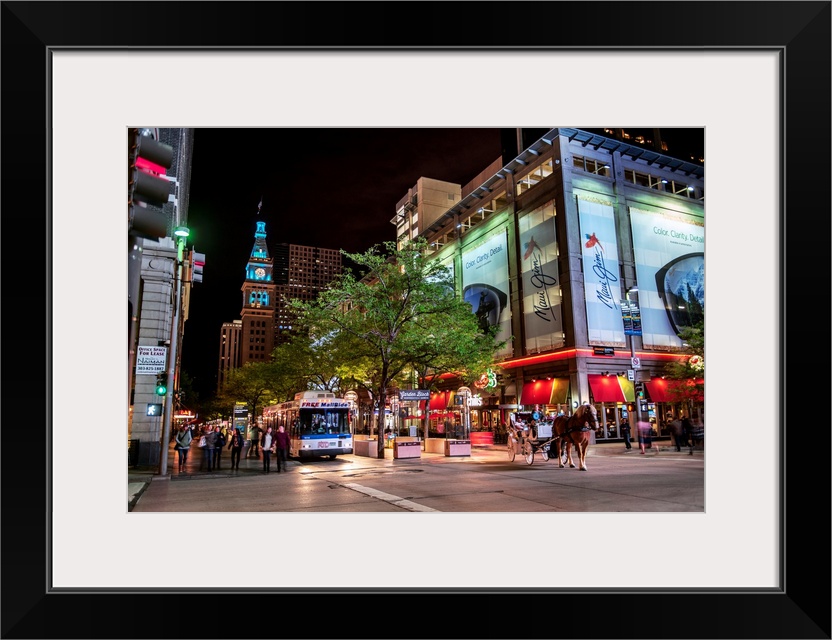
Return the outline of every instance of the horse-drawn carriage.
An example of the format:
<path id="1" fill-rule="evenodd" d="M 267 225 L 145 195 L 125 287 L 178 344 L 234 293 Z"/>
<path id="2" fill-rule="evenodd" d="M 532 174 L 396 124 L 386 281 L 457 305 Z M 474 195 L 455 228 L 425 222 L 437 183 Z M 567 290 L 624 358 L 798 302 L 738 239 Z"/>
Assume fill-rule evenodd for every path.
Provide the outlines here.
<path id="1" fill-rule="evenodd" d="M 572 459 L 572 447 L 574 446 L 578 454 L 580 469 L 586 471 L 586 454 L 591 436 L 591 432 L 598 428 L 597 411 L 593 405 L 583 403 L 572 416 L 557 416 L 552 422 L 542 421 L 534 425 L 520 425 L 526 428 L 511 428 L 508 433 L 507 448 L 509 460 L 514 461 L 519 448 L 528 466 L 532 465 L 536 454 L 540 453 L 543 460 L 558 459 L 559 467 L 563 468 L 566 461 L 572 469 L 576 466 Z"/>
<path id="2" fill-rule="evenodd" d="M 560 443 L 559 437 L 553 434 L 553 422 L 541 421 L 533 426 L 525 424 L 523 429 L 513 428 L 509 431 L 507 446 L 509 460 L 514 461 L 518 449 L 528 465 L 532 465 L 536 454 L 540 453 L 543 460 L 546 461 L 557 456 L 557 448 Z"/>

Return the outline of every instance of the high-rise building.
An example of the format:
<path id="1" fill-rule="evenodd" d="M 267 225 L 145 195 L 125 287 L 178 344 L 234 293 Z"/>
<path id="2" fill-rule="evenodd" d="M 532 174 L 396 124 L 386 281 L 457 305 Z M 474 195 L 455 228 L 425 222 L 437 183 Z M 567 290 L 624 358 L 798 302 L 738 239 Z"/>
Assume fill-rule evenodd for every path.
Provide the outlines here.
<path id="1" fill-rule="evenodd" d="M 245 278 L 241 289 L 243 294 L 243 304 L 241 314 L 240 365 L 250 362 L 268 362 L 274 345 L 275 284 L 273 280 L 273 266 L 266 243 L 266 222 L 256 221 L 255 241 L 246 267 Z"/>
<path id="2" fill-rule="evenodd" d="M 165 420 L 171 416 L 159 414 L 159 406 L 171 405 L 173 392 L 179 388 L 179 354 L 173 347 L 181 340 L 187 316 L 187 295 L 180 296 L 180 309 L 175 308 L 178 266 L 177 245 L 173 237 L 175 228 L 188 225 L 188 196 L 190 181 L 194 131 L 186 128 L 141 128 L 139 133 L 172 148 L 172 163 L 162 177 L 170 184 L 167 199 L 161 206 L 151 208 L 161 211 L 166 222 L 166 236 L 156 239 L 128 237 L 128 297 L 130 309 L 130 320 L 128 361 L 130 370 L 131 390 L 128 425 L 128 436 L 132 447 L 137 446 L 132 462 L 136 465 L 155 465 L 160 463 L 160 446 Z M 156 368 L 160 360 L 164 360 L 164 371 L 174 370 L 174 378 L 167 381 L 168 393 L 162 396 L 156 394 Z M 138 362 L 138 351 L 154 351 L 160 355 L 142 356 L 154 362 L 147 364 Z"/>
<path id="3" fill-rule="evenodd" d="M 664 149 L 672 133 L 654 129 L 605 131 L 606 135 L 575 128 L 554 128 L 530 143 L 518 132 L 516 143 L 525 145 L 515 158 L 503 158 L 461 189 L 461 198 L 444 212 L 410 226 L 414 234 L 395 218 L 398 239 L 420 236 L 428 242 L 430 255 L 451 270 L 457 289 L 486 327 L 496 327 L 505 345 L 494 357 L 494 371 L 475 385 L 479 403 L 470 410 L 471 430 L 497 432 L 515 410 L 544 414 L 570 412 L 586 401 L 595 405 L 603 422 L 595 437 L 602 439 L 619 437 L 621 422 L 642 419 L 664 436 L 665 415 L 682 410 L 696 423 L 705 420 L 700 380 L 679 388 L 663 378 L 667 363 L 691 358 L 684 331 L 699 324 L 704 314 L 705 187 L 703 162 L 692 138 L 691 150 L 672 157 Z M 459 409 L 437 395 L 429 404 L 431 416 Z M 407 213 L 413 189 L 397 204 L 397 214 Z M 442 384 L 452 391 L 461 381 L 449 379 Z"/>
<path id="4" fill-rule="evenodd" d="M 342 258 L 340 250 L 283 243 L 276 246 L 275 253 L 275 305 L 274 342 L 275 346 L 287 342 L 294 329 L 294 315 L 289 307 L 290 300 L 312 301 L 338 276 L 342 273 Z"/>
<path id="5" fill-rule="evenodd" d="M 396 226 L 397 245 L 400 249 L 404 243 L 417 237 L 440 216 L 461 199 L 461 185 L 426 177 L 420 177 L 417 182 L 399 202 L 396 206 L 396 215 L 390 222 Z"/>
<path id="6" fill-rule="evenodd" d="M 238 320 L 222 323 L 220 340 L 218 374 L 217 381 L 218 389 L 222 389 L 227 379 L 229 371 L 241 366 L 241 346 L 242 320 Z"/>

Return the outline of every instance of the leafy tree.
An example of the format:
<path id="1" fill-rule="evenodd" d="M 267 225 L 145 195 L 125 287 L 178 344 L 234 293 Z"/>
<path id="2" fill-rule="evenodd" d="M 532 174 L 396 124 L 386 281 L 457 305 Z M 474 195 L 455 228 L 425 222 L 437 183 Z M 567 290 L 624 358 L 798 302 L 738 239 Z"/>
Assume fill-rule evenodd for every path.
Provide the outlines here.
<path id="1" fill-rule="evenodd" d="M 448 269 L 426 255 L 427 244 L 423 239 L 417 239 L 398 249 L 395 242 L 384 242 L 361 254 L 343 254 L 367 275 L 358 280 L 350 270 L 346 271 L 312 302 L 295 301 L 292 305 L 304 325 L 310 328 L 319 348 L 330 348 L 343 354 L 352 353 L 344 371 L 352 366 L 351 377 L 372 386 L 372 394 L 382 418 L 388 390 L 393 382 L 406 368 L 423 361 L 441 329 L 439 345 L 449 354 L 467 353 L 466 345 L 478 344 L 476 335 L 482 336 L 476 324 L 467 321 L 473 317 L 470 305 L 456 297 Z M 383 439 L 378 437 L 378 456 L 383 456 Z M 454 368 L 465 366 L 466 362 L 458 362 Z"/>
<path id="2" fill-rule="evenodd" d="M 484 333 L 480 328 L 477 319 L 468 303 L 455 306 L 442 315 L 427 315 L 415 319 L 414 331 L 408 333 L 408 338 L 413 342 L 406 347 L 411 358 L 410 365 L 422 387 L 433 391 L 442 374 L 453 374 L 462 380 L 465 385 L 472 385 L 492 364 L 494 352 L 506 343 L 496 343 L 497 326 L 489 327 Z M 422 429 L 424 434 L 428 433 L 428 411 L 422 415 Z"/>
<path id="3" fill-rule="evenodd" d="M 275 368 L 272 363 L 253 363 L 249 362 L 241 367 L 230 371 L 225 385 L 219 398 L 230 406 L 237 402 L 244 402 L 247 406 L 251 416 L 256 418 L 259 408 L 275 400 L 275 391 L 274 376 Z"/>
<path id="4" fill-rule="evenodd" d="M 704 352 L 705 339 L 704 318 L 693 325 L 685 328 L 680 331 L 679 335 L 686 347 L 687 354 L 684 358 L 667 364 L 665 368 L 666 377 L 678 382 L 669 392 L 677 401 L 687 401 L 704 393 L 704 384 L 698 381 L 704 380 L 705 371 Z"/>
<path id="5" fill-rule="evenodd" d="M 291 340 L 276 347 L 271 354 L 271 371 L 273 392 L 278 402 L 284 402 L 293 399 L 295 393 L 305 390 L 310 386 L 309 363 L 314 356 L 307 338 L 303 334 L 293 335 Z"/>

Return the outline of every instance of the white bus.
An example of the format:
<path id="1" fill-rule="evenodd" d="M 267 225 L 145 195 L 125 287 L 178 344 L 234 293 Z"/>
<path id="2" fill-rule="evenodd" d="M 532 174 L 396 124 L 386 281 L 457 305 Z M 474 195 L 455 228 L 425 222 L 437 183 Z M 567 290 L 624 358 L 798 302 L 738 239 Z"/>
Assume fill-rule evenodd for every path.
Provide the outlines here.
<path id="1" fill-rule="evenodd" d="M 350 418 L 350 402 L 330 392 L 305 391 L 295 394 L 294 400 L 265 407 L 263 414 L 264 427 L 272 426 L 275 430 L 278 426 L 283 425 L 290 437 L 290 457 L 302 459 L 328 457 L 334 460 L 338 454 L 353 454 L 353 436 Z"/>

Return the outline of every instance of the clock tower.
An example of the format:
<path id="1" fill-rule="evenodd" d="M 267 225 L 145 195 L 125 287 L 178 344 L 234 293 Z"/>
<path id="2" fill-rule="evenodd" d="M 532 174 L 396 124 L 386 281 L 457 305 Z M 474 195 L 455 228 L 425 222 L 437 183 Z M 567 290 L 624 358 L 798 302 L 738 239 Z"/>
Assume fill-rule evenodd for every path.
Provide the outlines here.
<path id="1" fill-rule="evenodd" d="M 273 279 L 273 262 L 269 255 L 266 240 L 265 221 L 256 221 L 255 241 L 246 268 L 246 277 L 242 286 L 243 304 L 241 313 L 242 325 L 240 350 L 241 354 L 241 364 L 248 362 L 268 362 L 274 347 L 274 335 L 275 285 Z"/>

